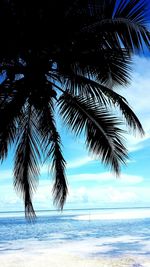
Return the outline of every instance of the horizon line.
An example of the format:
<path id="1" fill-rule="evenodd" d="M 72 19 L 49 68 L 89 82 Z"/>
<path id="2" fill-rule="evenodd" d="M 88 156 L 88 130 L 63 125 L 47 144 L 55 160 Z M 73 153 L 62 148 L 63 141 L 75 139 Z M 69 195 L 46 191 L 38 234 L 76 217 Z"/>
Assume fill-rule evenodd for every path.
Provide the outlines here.
<path id="1" fill-rule="evenodd" d="M 53 209 L 48 210 L 50 209 L 35 210 L 35 212 L 58 212 L 63 213 L 65 211 L 74 211 L 89 210 L 87 211 L 92 210 L 102 210 L 106 209 L 104 210 L 109 209 L 107 210 L 112 209 L 137 209 L 148 208 L 146 209 L 150 208 L 150 206 L 138 206 L 134 207 L 135 206 L 131 207 L 109 207 L 103 208 L 105 207 L 89 208 L 69 208 L 61 210 L 56 209 L 52 210 Z M 10 211 L 0 211 L 0 213 L 24 213 L 24 210 L 17 210 L 19 211 L 15 210 L 17 211 L 13 210 L 12 211 L 8 210 Z"/>

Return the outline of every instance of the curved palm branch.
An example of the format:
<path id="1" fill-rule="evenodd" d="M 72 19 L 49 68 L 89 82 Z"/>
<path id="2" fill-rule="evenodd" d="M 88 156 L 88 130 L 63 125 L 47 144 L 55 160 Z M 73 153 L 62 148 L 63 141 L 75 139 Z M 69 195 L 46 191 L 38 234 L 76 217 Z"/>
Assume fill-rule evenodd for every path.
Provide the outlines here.
<path id="1" fill-rule="evenodd" d="M 14 185 L 17 191 L 22 194 L 24 200 L 25 208 L 25 213 L 26 217 L 30 219 L 35 216 L 35 214 L 32 203 L 32 195 L 36 187 L 37 179 L 39 175 L 39 171 L 38 162 L 40 159 L 39 144 L 40 146 L 39 138 L 37 130 L 37 117 L 32 106 L 27 101 L 22 111 L 22 116 L 19 118 L 21 119 L 19 125 L 20 130 L 18 134 L 17 146 L 15 158 L 14 175 Z"/>
<path id="2" fill-rule="evenodd" d="M 6 88 L 3 84 L 3 88 L 1 85 L 0 92 L 0 158 L 2 161 L 7 157 L 9 144 L 10 145 L 15 142 L 15 139 L 17 135 L 18 129 L 18 119 L 21 114 L 20 111 L 25 102 L 25 96 L 19 89 L 18 91 L 16 87 L 10 89 L 10 87 Z"/>
<path id="3" fill-rule="evenodd" d="M 120 162 L 124 163 L 127 157 L 127 153 L 126 149 L 123 144 L 123 141 L 121 135 L 122 130 L 118 128 L 120 124 L 117 119 L 109 114 L 107 110 L 97 105 L 92 100 L 77 96 L 77 97 L 71 95 L 71 94 L 66 93 L 60 97 L 59 102 L 60 109 L 60 113 L 66 124 L 74 131 L 76 135 L 80 134 L 85 129 L 86 137 L 86 144 L 88 149 L 99 157 L 100 157 L 102 161 L 107 165 L 111 165 L 111 167 L 115 172 L 118 175 L 120 171 Z"/>
<path id="4" fill-rule="evenodd" d="M 134 49 L 143 49 L 144 43 L 149 49 L 150 45 L 150 36 L 149 32 L 146 28 L 147 19 L 145 15 L 147 11 L 147 6 L 146 1 L 141 1 L 137 0 L 129 1 L 124 0 L 118 1 L 117 6 L 115 0 L 109 0 L 105 1 L 101 4 L 97 2 L 96 10 L 94 9 L 94 5 L 91 0 L 91 4 L 90 8 L 92 9 L 91 21 L 85 26 L 80 30 L 83 32 L 93 33 L 95 34 L 102 33 L 107 34 L 107 43 L 109 43 L 110 47 L 114 46 L 113 40 L 116 39 L 115 43 L 122 45 L 128 50 L 134 51 Z M 109 33 L 109 38 L 108 36 Z"/>
<path id="5" fill-rule="evenodd" d="M 95 48 L 88 48 L 86 44 L 86 49 L 82 50 L 74 51 L 69 54 L 69 58 L 66 59 L 65 62 L 60 62 L 58 66 L 58 71 L 57 76 L 61 75 L 63 77 L 73 76 L 78 75 L 87 76 L 91 77 L 92 76 L 100 82 L 112 87 L 116 84 L 123 85 L 127 84 L 130 79 L 131 67 L 130 69 L 131 60 L 130 56 L 126 50 L 121 48 L 109 49 L 111 48 L 100 49 L 99 47 Z M 76 54 L 77 62 L 74 64 L 72 64 L 73 58 Z M 54 74 L 50 72 L 50 76 Z M 56 78 L 56 73 L 55 76 Z"/>
<path id="6" fill-rule="evenodd" d="M 61 142 L 60 137 L 57 131 L 54 118 L 54 106 L 52 97 L 51 97 L 47 99 L 44 98 L 44 105 L 40 105 L 40 104 L 36 107 L 39 115 L 38 114 L 39 120 L 39 132 L 42 138 L 42 146 L 44 147 L 46 156 L 47 159 L 51 159 L 50 164 L 51 162 L 51 168 L 53 175 L 54 182 L 53 189 L 54 202 L 58 207 L 62 209 L 64 205 L 67 195 L 68 191 L 67 186 L 67 181 L 65 173 L 65 162 L 61 149 Z"/>
<path id="7" fill-rule="evenodd" d="M 67 183 L 65 173 L 65 163 L 66 163 L 63 157 L 60 146 L 61 142 L 60 141 L 60 137 L 56 129 L 54 124 L 53 126 L 52 133 L 53 131 L 52 138 L 52 142 L 50 150 L 48 154 L 50 156 L 51 154 L 52 160 L 52 171 L 54 175 L 54 184 L 53 189 L 54 203 L 56 203 L 58 207 L 60 207 L 62 211 L 68 192 Z"/>
<path id="8" fill-rule="evenodd" d="M 94 100 L 99 101 L 97 102 L 101 104 L 99 105 L 103 105 L 106 107 L 109 105 L 118 106 L 123 115 L 126 120 L 127 125 L 135 132 L 138 131 L 143 136 L 144 132 L 142 125 L 137 117 L 130 107 L 126 99 L 111 89 L 87 77 L 78 75 L 71 75 L 73 76 L 67 78 L 65 84 L 67 89 L 68 88 L 69 93 L 74 95 L 81 96 L 88 98 L 92 98 Z"/>

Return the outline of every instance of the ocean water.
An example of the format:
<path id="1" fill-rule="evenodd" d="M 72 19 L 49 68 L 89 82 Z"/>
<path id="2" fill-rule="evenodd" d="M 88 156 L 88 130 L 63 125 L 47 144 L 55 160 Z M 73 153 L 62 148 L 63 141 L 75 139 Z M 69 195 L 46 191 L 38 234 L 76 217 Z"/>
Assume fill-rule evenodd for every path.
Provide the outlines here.
<path id="1" fill-rule="evenodd" d="M 0 254 L 5 254 L 17 252 L 25 252 L 36 253 L 42 249 L 59 250 L 84 256 L 89 256 L 94 257 L 105 256 L 114 257 L 128 255 L 139 255 L 147 257 L 150 257 L 150 208 L 140 208 L 138 209 L 108 209 L 65 211 L 63 213 L 49 212 L 43 212 L 37 213 L 37 219 L 33 224 L 26 221 L 22 213 L 0 213 Z"/>

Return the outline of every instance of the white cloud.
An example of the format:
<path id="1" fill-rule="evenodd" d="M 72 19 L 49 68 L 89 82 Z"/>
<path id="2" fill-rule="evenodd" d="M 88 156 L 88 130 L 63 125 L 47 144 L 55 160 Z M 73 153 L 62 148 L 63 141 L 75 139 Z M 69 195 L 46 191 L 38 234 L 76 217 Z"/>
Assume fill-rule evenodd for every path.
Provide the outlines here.
<path id="1" fill-rule="evenodd" d="M 127 138 L 128 142 L 128 147 L 130 151 L 135 151 L 143 148 L 144 147 L 144 143 L 143 141 L 150 139 L 150 86 L 150 58 L 135 56 L 134 58 L 134 62 L 132 78 L 131 84 L 128 87 L 124 88 L 120 88 L 119 93 L 125 97 L 129 103 L 131 107 L 140 120 L 142 124 L 145 131 L 145 136 L 142 138 L 139 136 L 134 137 L 134 136 L 130 134 Z"/>
<path id="2" fill-rule="evenodd" d="M 125 162 L 128 164 L 136 163 L 136 161 L 137 160 L 129 159 Z"/>
<path id="3" fill-rule="evenodd" d="M 5 210 L 3 211 L 18 210 L 23 210 L 23 200 L 22 202 L 17 193 L 16 192 L 13 187 L 13 184 L 9 185 L 1 185 L 0 190 L 0 211 L 1 211 Z"/>
<path id="4" fill-rule="evenodd" d="M 73 204 L 74 203 L 77 205 L 83 205 L 81 204 L 89 205 L 89 206 L 93 204 L 93 205 L 100 206 L 103 204 L 112 205 L 112 203 L 122 203 L 135 202 L 138 198 L 136 192 L 131 191 L 131 189 L 123 188 L 115 189 L 117 188 L 111 187 L 96 187 L 92 188 L 80 187 L 81 188 L 73 189 L 73 187 L 70 191 L 69 197 L 68 198 L 68 202 Z"/>
<path id="5" fill-rule="evenodd" d="M 87 173 L 71 175 L 68 176 L 68 181 L 71 182 L 87 182 L 92 181 L 93 183 L 96 182 L 100 182 L 98 183 L 105 182 L 109 182 L 113 181 L 114 183 L 123 184 L 123 183 L 130 184 L 137 184 L 142 182 L 143 181 L 143 177 L 135 175 L 131 175 L 122 173 L 119 178 L 115 179 L 117 178 L 111 173 L 109 172 L 105 172 L 103 173 Z"/>
<path id="6" fill-rule="evenodd" d="M 93 207 L 118 207 L 116 206 L 122 207 L 131 206 L 129 207 L 138 206 L 144 206 L 149 205 L 150 201 L 150 195 L 149 188 L 145 187 L 138 188 L 136 187 L 124 187 L 124 186 L 115 188 L 115 186 L 108 186 L 110 187 L 102 186 L 100 187 L 96 186 L 91 188 L 87 188 L 87 187 L 82 186 L 76 189 L 71 187 L 67 202 L 67 206 L 71 205 L 79 208 L 80 206 L 88 208 Z"/>
<path id="7" fill-rule="evenodd" d="M 124 95 L 127 99 L 136 112 L 141 113 L 145 113 L 150 111 L 149 101 L 150 97 L 150 76 L 149 72 L 150 66 L 150 58 L 145 58 L 137 56 L 134 57 L 133 73 L 131 77 L 132 78 L 131 83 L 130 85 L 123 89 L 122 87 L 120 91 L 121 95 L 123 93 Z"/>
<path id="8" fill-rule="evenodd" d="M 13 177 L 13 173 L 12 169 L 8 169 L 6 170 L 0 170 L 0 180 L 5 179 L 3 180 L 9 179 Z"/>
<path id="9" fill-rule="evenodd" d="M 119 179 L 118 177 L 119 182 L 122 183 L 133 184 L 137 184 L 142 183 L 144 179 L 143 178 L 142 176 L 134 175 L 126 174 L 122 174 L 121 174 Z"/>
<path id="10" fill-rule="evenodd" d="M 34 196 L 34 200 L 35 202 L 38 201 L 38 202 L 45 201 L 52 199 L 52 182 L 49 178 L 49 180 L 40 180 L 39 186 L 38 187 L 36 191 Z"/>
<path id="11" fill-rule="evenodd" d="M 71 161 L 67 162 L 67 169 L 71 169 L 75 168 L 80 167 L 89 163 L 94 160 L 90 157 L 88 156 L 86 157 L 78 158 Z"/>
<path id="12" fill-rule="evenodd" d="M 47 174 L 50 168 L 51 167 L 47 164 L 43 164 L 40 168 L 40 174 Z"/>
<path id="13" fill-rule="evenodd" d="M 79 157 L 74 159 L 70 161 L 67 161 L 66 168 L 68 169 L 72 169 L 84 166 L 84 165 L 88 164 L 93 161 L 94 161 L 94 159 L 91 155 L 91 157 L 89 156 L 85 156 L 83 157 Z M 51 166 L 47 164 L 43 164 L 41 167 L 41 169 L 40 173 L 44 175 L 45 174 L 49 173 Z"/>
<path id="14" fill-rule="evenodd" d="M 145 201 L 150 202 L 149 188 L 145 187 L 136 187 L 136 184 L 142 182 L 142 177 L 124 174 L 122 175 L 122 179 L 118 180 L 108 173 L 101 174 L 95 175 L 88 174 L 80 175 L 78 178 L 76 187 L 72 185 L 71 181 L 69 181 L 69 193 L 66 204 L 63 208 L 68 208 L 73 207 L 77 208 L 84 207 L 112 206 L 121 205 L 126 206 L 127 202 L 131 206 L 137 203 L 137 205 L 147 202 Z M 52 190 L 52 182 L 49 180 L 40 180 L 37 190 L 34 195 L 33 200 L 34 205 L 35 209 L 54 209 L 57 207 L 53 205 Z M 0 189 L 0 210 L 23 210 L 23 203 L 22 199 L 18 196 L 13 188 L 13 185 L 2 185 Z M 88 179 L 92 181 L 92 187 L 87 186 L 86 181 Z M 105 180 L 113 183 L 107 184 L 100 184 L 101 178 L 103 182 Z M 79 181 L 83 181 L 82 182 L 80 187 Z M 70 179 L 73 177 L 69 177 Z"/>
<path id="15" fill-rule="evenodd" d="M 128 202 L 135 201 L 137 198 L 137 194 L 135 192 L 126 190 L 125 192 L 125 190 L 121 190 L 113 188 L 109 188 L 108 190 L 109 194 L 109 198 L 110 202 Z"/>

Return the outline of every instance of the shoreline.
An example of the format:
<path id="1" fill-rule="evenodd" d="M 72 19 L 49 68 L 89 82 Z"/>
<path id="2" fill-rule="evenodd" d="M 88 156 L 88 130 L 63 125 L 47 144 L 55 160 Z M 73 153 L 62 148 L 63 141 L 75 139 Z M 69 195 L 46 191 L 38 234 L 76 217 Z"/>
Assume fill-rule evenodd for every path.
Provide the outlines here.
<path id="1" fill-rule="evenodd" d="M 116 257 L 102 257 L 104 256 L 96 257 L 79 256 L 72 253 L 65 253 L 58 249 L 59 251 L 51 249 L 36 250 L 32 252 L 32 247 L 31 252 L 27 251 L 21 251 L 13 253 L 9 252 L 0 255 L 0 260 L 1 266 L 6 267 L 61 267 L 116 267 L 150 267 L 150 257 L 143 256 L 127 255 L 120 256 Z"/>

